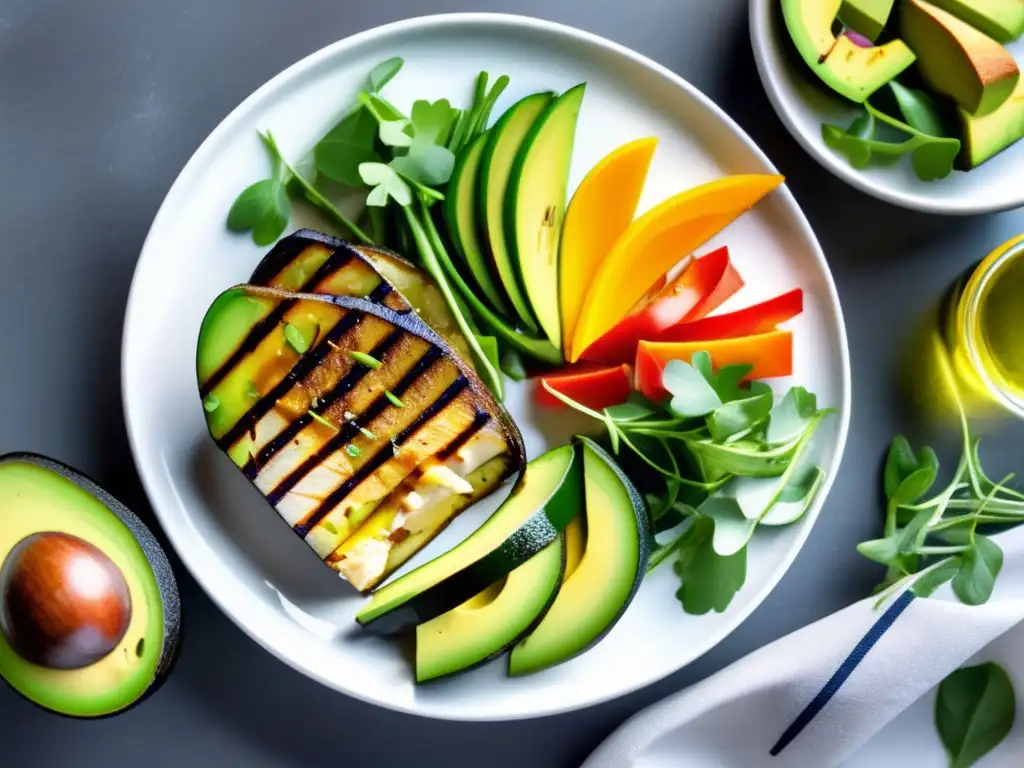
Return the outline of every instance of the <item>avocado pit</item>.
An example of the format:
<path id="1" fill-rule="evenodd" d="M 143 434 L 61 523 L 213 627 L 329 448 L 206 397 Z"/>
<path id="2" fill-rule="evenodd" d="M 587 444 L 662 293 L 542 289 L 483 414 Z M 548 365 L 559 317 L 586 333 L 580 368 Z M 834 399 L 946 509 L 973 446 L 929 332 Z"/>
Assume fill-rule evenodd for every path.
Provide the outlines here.
<path id="1" fill-rule="evenodd" d="M 87 667 L 111 653 L 125 636 L 131 619 L 131 599 L 125 578 L 113 561 L 97 547 L 75 536 L 54 532 L 43 532 L 26 537 L 12 549 L 0 568 L 0 631 L 14 651 L 26 661 L 46 668 L 66 670 Z"/>

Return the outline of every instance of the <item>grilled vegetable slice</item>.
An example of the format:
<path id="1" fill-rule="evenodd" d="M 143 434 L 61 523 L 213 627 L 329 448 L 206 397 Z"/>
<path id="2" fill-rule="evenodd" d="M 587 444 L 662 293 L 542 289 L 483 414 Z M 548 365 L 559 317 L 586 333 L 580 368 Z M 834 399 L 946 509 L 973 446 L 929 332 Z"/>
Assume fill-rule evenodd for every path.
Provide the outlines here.
<path id="1" fill-rule="evenodd" d="M 518 429 L 463 359 L 413 311 L 340 295 L 305 294 L 247 285 L 230 289 L 216 299 L 204 319 L 198 342 L 197 375 L 210 435 L 292 527 L 322 559 L 360 590 L 370 589 L 432 539 L 460 511 L 497 488 L 506 477 L 522 468 L 524 451 Z M 386 303 L 391 292 L 373 289 Z M 354 535 L 360 546 L 343 546 Z"/>
<path id="2" fill-rule="evenodd" d="M 460 332 L 443 296 L 431 278 L 425 272 L 391 251 L 379 247 L 353 244 L 311 229 L 302 229 L 280 240 L 259 264 L 249 280 L 250 284 L 293 291 L 368 298 L 398 311 L 415 310 L 424 321 L 468 361 L 472 361 L 468 344 Z"/>
<path id="3" fill-rule="evenodd" d="M 582 463 L 575 444 L 554 449 L 530 462 L 509 498 L 479 529 L 453 549 L 381 588 L 357 615 L 357 621 L 369 630 L 381 634 L 394 634 L 435 618 L 460 605 L 505 577 L 555 540 L 583 507 Z"/>

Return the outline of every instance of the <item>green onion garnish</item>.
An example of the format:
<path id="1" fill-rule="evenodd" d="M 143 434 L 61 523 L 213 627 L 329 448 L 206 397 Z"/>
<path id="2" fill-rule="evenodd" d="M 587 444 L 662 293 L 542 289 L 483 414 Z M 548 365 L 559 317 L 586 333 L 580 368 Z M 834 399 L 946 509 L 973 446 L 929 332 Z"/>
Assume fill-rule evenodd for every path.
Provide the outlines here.
<path id="1" fill-rule="evenodd" d="M 404 407 L 404 403 L 400 398 L 390 391 L 385 391 L 385 396 L 389 401 L 393 405 L 399 408 Z"/>
<path id="2" fill-rule="evenodd" d="M 212 413 L 220 407 L 220 401 L 215 395 L 209 394 L 203 401 L 204 410 L 208 413 Z"/>
<path id="3" fill-rule="evenodd" d="M 357 457 L 361 455 L 361 450 L 355 445 L 350 444 L 346 446 L 346 451 L 350 457 Z"/>
<path id="4" fill-rule="evenodd" d="M 350 354 L 354 360 L 368 367 L 376 370 L 382 368 L 382 363 L 371 355 L 357 351 L 352 351 Z"/>
<path id="5" fill-rule="evenodd" d="M 338 427 L 322 416 L 318 414 L 314 411 L 310 410 L 308 412 L 311 417 L 316 421 L 327 427 L 331 428 L 335 431 L 339 431 Z"/>
<path id="6" fill-rule="evenodd" d="M 359 426 L 360 433 L 365 437 L 370 440 L 376 440 L 376 435 L 368 429 Z"/>
<path id="7" fill-rule="evenodd" d="M 309 343 L 301 331 L 296 327 L 287 323 L 284 326 L 284 335 L 287 342 L 292 347 L 300 354 L 304 354 L 309 349 Z"/>

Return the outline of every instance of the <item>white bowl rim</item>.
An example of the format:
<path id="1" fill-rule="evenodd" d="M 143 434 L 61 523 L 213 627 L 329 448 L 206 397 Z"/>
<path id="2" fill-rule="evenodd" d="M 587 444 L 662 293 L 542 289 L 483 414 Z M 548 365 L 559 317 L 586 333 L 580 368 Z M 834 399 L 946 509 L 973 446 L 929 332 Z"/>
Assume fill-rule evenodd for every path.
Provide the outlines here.
<path id="1" fill-rule="evenodd" d="M 793 117 L 777 87 L 777 77 L 766 57 L 766 46 L 778 47 L 781 43 L 771 35 L 768 27 L 775 0 L 749 0 L 749 23 L 752 48 L 762 84 L 778 116 L 798 143 L 818 162 L 837 177 L 868 195 L 904 208 L 935 214 L 965 216 L 1008 211 L 1024 206 L 1024 185 L 1020 185 L 1020 192 L 998 203 L 975 203 L 969 198 L 937 198 L 922 194 L 905 193 L 872 181 L 854 168 L 839 154 L 824 150 L 811 142 Z"/>
<path id="2" fill-rule="evenodd" d="M 154 246 L 150 239 L 169 212 L 168 203 L 189 176 L 205 163 L 206 155 L 248 110 L 280 86 L 348 49 L 395 33 L 436 27 L 487 24 L 528 29 L 556 35 L 593 46 L 646 67 L 672 83 L 717 118 L 764 166 L 766 173 L 780 173 L 767 156 L 733 119 L 705 94 L 676 73 L 632 49 L 591 32 L 544 19 L 509 13 L 472 12 L 422 15 L 374 27 L 331 43 L 295 62 L 271 78 L 235 107 L 207 136 L 180 171 L 161 204 L 143 244 L 128 295 L 122 341 L 121 371 L 122 403 L 130 447 L 139 477 L 156 517 L 182 563 L 214 604 L 252 640 L 290 667 L 326 687 L 366 703 L 409 714 L 445 720 L 487 722 L 533 719 L 580 710 L 620 698 L 667 677 L 701 658 L 745 622 L 783 578 L 803 548 L 841 468 L 851 420 L 852 383 L 849 347 L 844 316 L 833 276 L 816 235 L 787 184 L 781 184 L 773 194 L 781 196 L 794 215 L 795 222 L 821 266 L 830 305 L 835 308 L 841 365 L 842 402 L 837 405 L 839 422 L 835 437 L 833 464 L 802 527 L 782 562 L 747 604 L 721 630 L 708 636 L 703 644 L 689 651 L 690 658 L 670 671 L 632 680 L 627 686 L 601 694 L 588 701 L 568 704 L 543 703 L 533 712 L 508 715 L 422 711 L 416 707 L 367 692 L 337 685 L 317 671 L 316 665 L 289 656 L 272 638 L 257 636 L 225 597 L 213 588 L 187 547 L 179 547 L 162 522 L 162 512 L 155 502 L 154 480 L 145 472 L 139 459 L 140 447 L 129 408 L 128 339 L 134 313 L 145 311 L 137 289 L 139 265 Z"/>

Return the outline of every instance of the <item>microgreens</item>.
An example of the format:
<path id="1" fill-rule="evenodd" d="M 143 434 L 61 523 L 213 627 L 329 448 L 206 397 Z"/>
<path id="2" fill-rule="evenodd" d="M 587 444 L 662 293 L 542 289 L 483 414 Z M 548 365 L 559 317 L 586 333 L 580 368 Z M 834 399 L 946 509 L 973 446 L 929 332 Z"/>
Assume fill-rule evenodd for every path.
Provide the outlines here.
<path id="1" fill-rule="evenodd" d="M 404 407 L 404 403 L 400 398 L 389 390 L 385 392 L 385 396 L 389 401 L 393 405 L 398 408 Z"/>
<path id="2" fill-rule="evenodd" d="M 355 361 L 365 366 L 375 370 L 382 368 L 382 362 L 371 355 L 358 351 L 353 351 L 349 353 Z"/>
<path id="3" fill-rule="evenodd" d="M 682 523 L 686 526 L 677 537 L 653 552 L 649 571 L 678 551 L 676 571 L 684 583 L 677 596 L 687 612 L 723 611 L 746 579 L 746 546 L 759 525 L 784 525 L 799 519 L 810 506 L 824 474 L 808 460 L 810 442 L 822 420 L 833 411 L 817 408 L 815 396 L 801 387 L 793 387 L 776 406 L 771 389 L 761 382 L 741 383 L 752 369 L 745 365 L 724 366 L 715 372 L 707 352 L 698 352 L 690 362 L 671 360 L 664 369 L 662 383 L 672 396 L 666 403 L 654 403 L 635 393 L 627 402 L 596 412 L 544 385 L 550 393 L 570 406 L 602 422 L 612 451 L 619 456 L 628 474 L 646 493 L 655 530 L 663 532 Z"/>
<path id="4" fill-rule="evenodd" d="M 335 431 L 339 431 L 338 427 L 330 421 L 321 415 L 310 409 L 308 412 L 311 418 L 322 425 Z"/>
<path id="5" fill-rule="evenodd" d="M 888 567 L 886 577 L 878 589 L 881 593 L 879 603 L 895 591 L 910 586 L 918 596 L 928 596 L 945 583 L 951 582 L 953 593 L 963 602 L 970 605 L 982 604 L 990 598 L 1003 561 L 1003 553 L 997 543 L 978 532 L 985 526 L 1009 526 L 1024 523 L 1024 494 L 1005 486 L 1011 475 L 996 483 L 986 475 L 980 464 L 979 440 L 972 438 L 944 342 L 936 335 L 933 340 L 943 382 L 958 410 L 962 439 L 961 457 L 950 481 L 941 491 L 927 498 L 937 479 L 939 462 L 932 448 L 924 447 L 915 452 L 904 436 L 895 437 L 890 446 L 883 474 L 883 484 L 886 502 L 883 538 L 862 542 L 857 549 L 863 556 Z"/>

